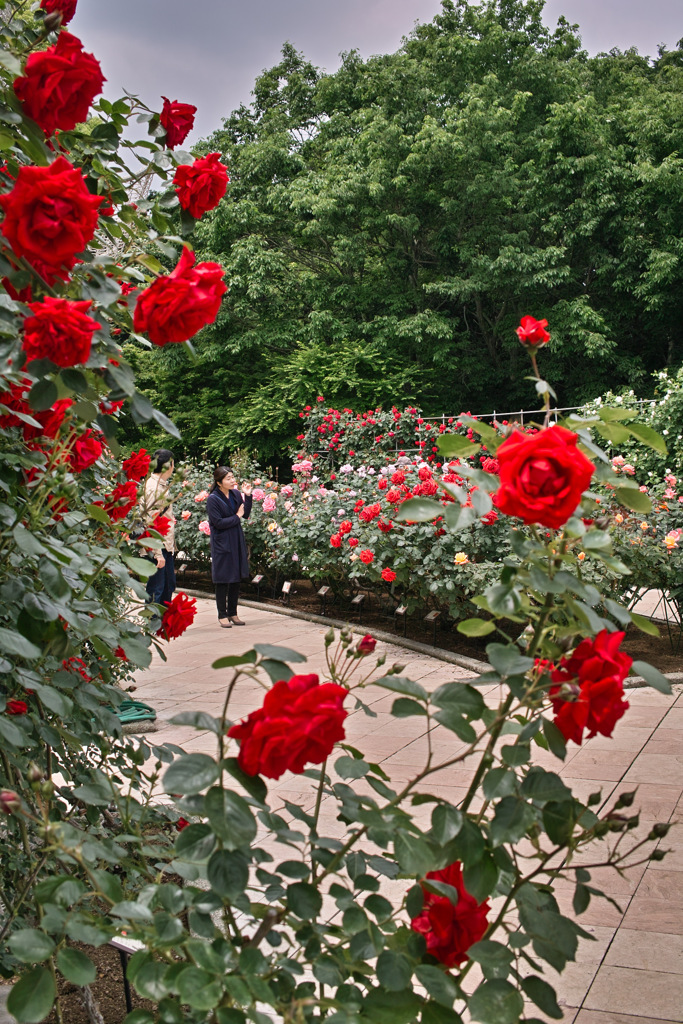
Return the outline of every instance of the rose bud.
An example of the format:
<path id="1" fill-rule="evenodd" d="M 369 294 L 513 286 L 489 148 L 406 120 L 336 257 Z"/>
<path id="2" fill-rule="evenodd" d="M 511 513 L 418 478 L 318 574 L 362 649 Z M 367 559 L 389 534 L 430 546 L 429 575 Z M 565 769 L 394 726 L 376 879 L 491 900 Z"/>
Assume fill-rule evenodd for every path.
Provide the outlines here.
<path id="1" fill-rule="evenodd" d="M 368 655 L 373 653 L 377 642 L 371 635 L 367 634 L 358 642 L 356 649 L 358 654 L 363 655 Z"/>
<path id="2" fill-rule="evenodd" d="M 27 778 L 30 783 L 37 783 L 42 781 L 44 777 L 44 772 L 34 761 L 28 766 L 27 773 Z"/>
<path id="3" fill-rule="evenodd" d="M 0 793 L 0 811 L 8 815 L 13 813 L 21 808 L 21 802 L 19 797 L 16 792 L 8 790 L 2 790 Z"/>
<path id="4" fill-rule="evenodd" d="M 44 19 L 44 26 L 47 33 L 53 32 L 60 27 L 62 20 L 62 16 L 61 12 L 57 10 L 52 10 Z"/>
<path id="5" fill-rule="evenodd" d="M 655 823 L 647 838 L 653 840 L 665 837 L 668 833 L 672 823 L 661 823 Z"/>

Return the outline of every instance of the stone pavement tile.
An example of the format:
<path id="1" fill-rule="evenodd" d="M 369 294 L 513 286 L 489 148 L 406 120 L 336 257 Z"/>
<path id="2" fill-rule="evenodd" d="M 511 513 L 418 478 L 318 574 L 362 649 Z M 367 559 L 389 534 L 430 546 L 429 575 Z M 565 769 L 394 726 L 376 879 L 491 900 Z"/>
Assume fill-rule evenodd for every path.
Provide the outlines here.
<path id="1" fill-rule="evenodd" d="M 565 770 L 560 771 L 561 775 L 569 774 L 573 778 L 581 778 L 607 782 L 620 780 L 633 761 L 632 755 L 627 751 L 598 750 L 594 752 L 588 747 L 579 752 L 571 761 Z"/>
<path id="2" fill-rule="evenodd" d="M 622 927 L 617 931 L 604 959 L 605 965 L 676 974 L 683 974 L 683 935 L 644 931 L 639 926 L 637 930 Z"/>
<path id="3" fill-rule="evenodd" d="M 658 899 L 647 896 L 640 896 L 637 892 L 631 901 L 623 922 L 623 928 L 633 929 L 670 934 L 683 935 L 683 908 L 680 903 L 673 903 L 667 899 Z M 683 1001 L 680 1006 L 683 1010 Z"/>
<path id="4" fill-rule="evenodd" d="M 609 1010 L 589 1010 L 584 1008 L 580 1010 L 575 1018 L 574 1024 L 664 1024 L 661 1018 L 656 1018 L 652 1016 L 634 1016 L 630 1014 L 615 1013 Z"/>
<path id="5" fill-rule="evenodd" d="M 628 896 L 615 899 L 621 910 L 621 914 L 614 905 L 599 897 L 593 897 L 586 911 L 577 919 L 579 924 L 587 930 L 589 926 L 597 926 L 618 929 L 623 919 L 623 913 L 626 909 L 629 897 Z M 574 917 L 572 905 L 573 895 L 573 886 L 571 891 L 557 890 L 556 895 L 557 902 L 561 913 L 570 917 Z"/>
<path id="6" fill-rule="evenodd" d="M 677 784 L 683 776 L 683 753 L 676 755 L 649 753 L 647 749 L 638 756 L 623 778 L 628 782 L 643 782 L 656 783 L 660 782 L 666 785 Z"/>
<path id="7" fill-rule="evenodd" d="M 643 970 L 633 970 L 621 967 L 601 966 L 586 997 L 584 1004 L 585 1009 L 602 1010 L 667 1021 L 680 1022 L 683 1003 L 683 977 L 662 972 Z"/>
<path id="8" fill-rule="evenodd" d="M 629 708 L 622 721 L 627 720 L 629 727 L 655 729 L 666 713 L 667 717 L 674 712 L 658 706 L 655 707 L 639 704 Z M 630 699 L 630 694 L 634 691 L 627 691 L 627 699 Z"/>
<path id="9" fill-rule="evenodd" d="M 660 707 L 667 710 L 671 705 L 675 703 L 680 692 L 679 688 L 675 686 L 673 695 L 663 694 L 647 686 L 645 687 L 636 687 L 627 689 L 626 693 L 627 699 L 632 707 L 639 706 Z"/>
<path id="10" fill-rule="evenodd" d="M 594 868 L 590 870 L 591 880 L 589 885 L 616 898 L 617 902 L 634 894 L 646 870 L 645 863 L 623 870 L 623 874 L 611 867 Z M 593 897 L 596 901 L 601 902 L 598 897 Z"/>
<path id="11" fill-rule="evenodd" d="M 678 703 L 668 711 L 662 723 L 665 728 L 683 730 L 683 707 L 680 707 Z"/>
<path id="12" fill-rule="evenodd" d="M 659 900 L 667 900 L 673 905 L 683 908 L 683 871 L 661 870 L 656 872 L 647 871 L 639 885 L 637 894 L 638 898 L 647 897 Z"/>
<path id="13" fill-rule="evenodd" d="M 654 727 L 619 726 L 628 719 L 628 711 L 617 725 L 611 737 L 598 735 L 590 739 L 590 750 L 614 750 L 627 751 L 635 755 L 640 752 L 653 735 Z"/>
<path id="14" fill-rule="evenodd" d="M 650 754 L 660 754 L 671 755 L 680 754 L 683 749 L 683 729 L 671 728 L 664 728 L 668 720 L 665 718 L 660 726 L 654 733 L 647 743 L 646 752 Z"/>

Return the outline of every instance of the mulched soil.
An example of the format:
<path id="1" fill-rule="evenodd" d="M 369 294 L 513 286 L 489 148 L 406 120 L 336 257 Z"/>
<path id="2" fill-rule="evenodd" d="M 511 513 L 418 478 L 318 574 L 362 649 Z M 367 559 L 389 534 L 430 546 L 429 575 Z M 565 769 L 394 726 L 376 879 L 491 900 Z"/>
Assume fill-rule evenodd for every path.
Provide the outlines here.
<path id="1" fill-rule="evenodd" d="M 683 671 L 683 641 L 675 629 L 670 639 L 666 623 L 659 623 L 660 637 L 652 637 L 631 626 L 622 648 L 634 659 L 646 661 L 665 673 Z M 485 649 L 491 638 L 466 638 L 456 631 L 455 624 L 439 622 L 435 632 L 433 626 L 425 623 L 421 615 L 415 614 L 407 620 L 407 635 L 410 639 L 434 646 L 453 653 L 480 660 L 485 660 Z M 361 625 L 371 632 L 373 628 L 396 633 L 398 643 L 402 636 L 402 624 L 398 630 L 392 608 L 374 594 L 367 594 L 363 607 Z M 320 614 L 322 606 L 314 585 L 309 580 L 296 580 L 293 584 L 288 606 L 297 611 Z M 213 586 L 208 573 L 188 570 L 178 577 L 178 586 L 204 592 L 209 596 L 213 595 Z M 326 614 L 332 618 L 357 624 L 359 619 L 357 610 L 351 608 L 350 601 L 341 599 L 331 603 L 328 598 Z M 263 587 L 259 598 L 265 606 L 284 606 L 281 599 L 272 597 L 272 587 Z M 252 600 L 257 599 L 257 588 L 248 583 L 243 585 L 242 596 Z M 516 624 L 510 623 L 511 634 L 520 627 Z"/>

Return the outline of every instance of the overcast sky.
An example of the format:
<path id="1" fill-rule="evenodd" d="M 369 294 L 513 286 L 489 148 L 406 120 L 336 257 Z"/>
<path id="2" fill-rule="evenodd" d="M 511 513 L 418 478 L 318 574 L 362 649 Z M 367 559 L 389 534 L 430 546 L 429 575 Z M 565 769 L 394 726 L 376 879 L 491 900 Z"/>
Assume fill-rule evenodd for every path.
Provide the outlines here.
<path id="1" fill-rule="evenodd" d="M 333 72 L 339 65 L 338 53 L 356 48 L 364 56 L 395 51 L 417 22 L 429 21 L 440 9 L 440 0 L 238 0 L 80 0 L 70 28 L 97 57 L 108 80 L 105 94 L 112 99 L 121 95 L 122 88 L 139 95 L 152 109 L 161 109 L 160 95 L 197 105 L 196 131 L 188 138 L 187 146 L 220 126 L 222 118 L 241 103 L 249 103 L 254 80 L 260 71 L 277 63 L 282 43 L 288 40 L 316 65 Z M 579 24 L 584 45 L 591 53 L 634 46 L 643 54 L 654 55 L 660 42 L 672 49 L 683 35 L 683 0 L 546 0 L 545 21 L 554 28 L 560 14 Z"/>

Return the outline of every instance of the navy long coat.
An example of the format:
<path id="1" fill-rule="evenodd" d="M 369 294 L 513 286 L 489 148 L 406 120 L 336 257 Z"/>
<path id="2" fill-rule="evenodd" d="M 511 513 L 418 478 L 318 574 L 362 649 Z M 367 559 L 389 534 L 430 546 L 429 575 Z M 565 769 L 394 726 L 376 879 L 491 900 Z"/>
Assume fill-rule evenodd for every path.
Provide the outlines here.
<path id="1" fill-rule="evenodd" d="M 206 508 L 211 529 L 210 540 L 212 563 L 212 579 L 214 583 L 236 583 L 249 575 L 249 568 L 246 544 L 240 520 L 236 513 L 239 506 L 243 504 L 241 493 L 236 489 L 231 490 L 228 498 L 217 488 L 209 494 Z M 252 495 L 244 495 L 244 519 L 248 518 L 252 508 Z"/>

